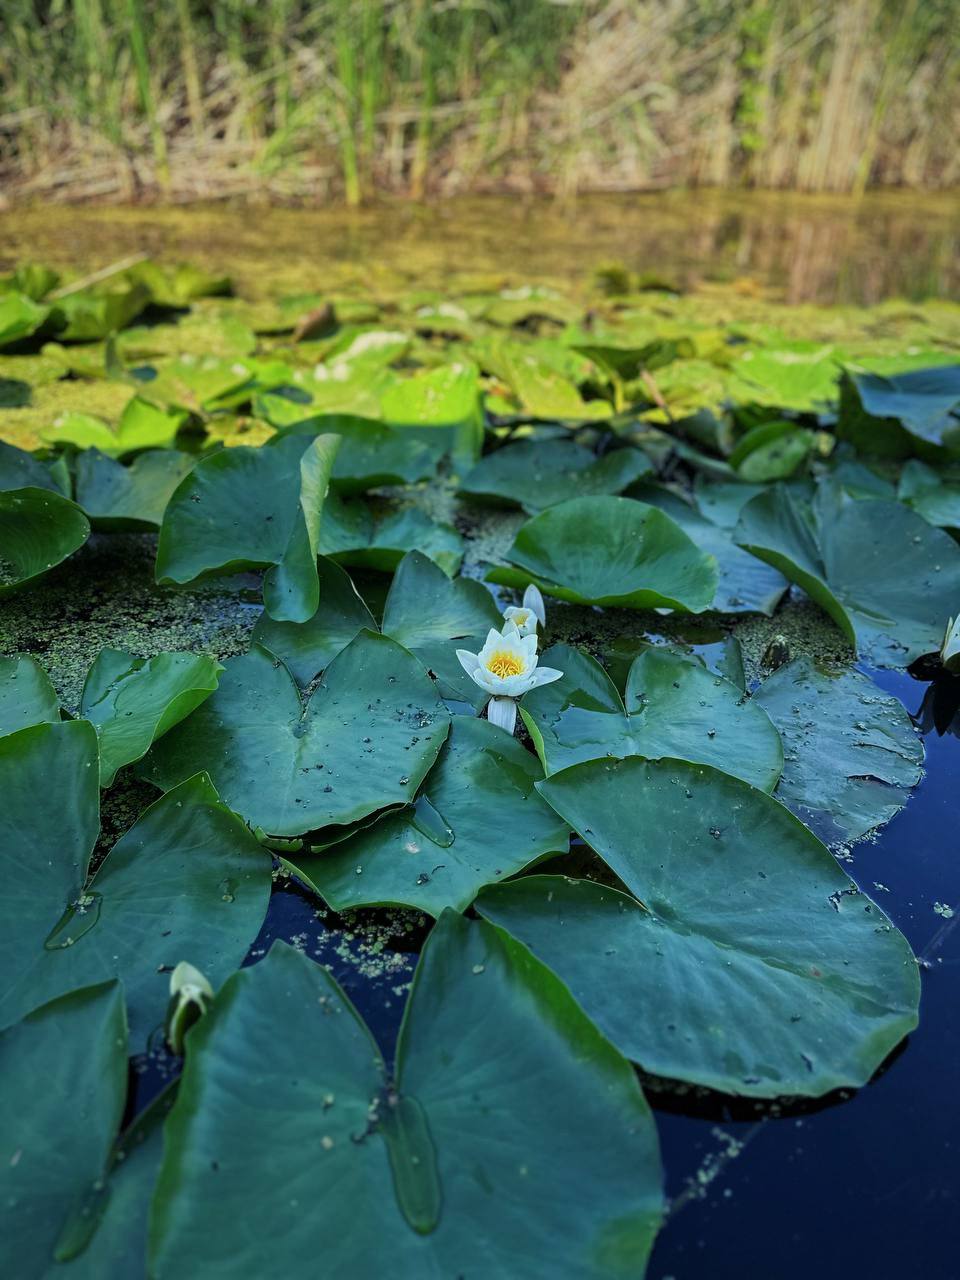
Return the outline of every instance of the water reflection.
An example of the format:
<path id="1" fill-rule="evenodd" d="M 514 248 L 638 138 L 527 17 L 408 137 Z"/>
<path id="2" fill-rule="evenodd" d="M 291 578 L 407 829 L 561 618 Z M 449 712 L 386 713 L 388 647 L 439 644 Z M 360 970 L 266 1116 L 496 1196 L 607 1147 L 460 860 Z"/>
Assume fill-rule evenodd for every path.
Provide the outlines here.
<path id="1" fill-rule="evenodd" d="M 358 210 L 213 207 L 108 209 L 48 207 L 0 213 L 0 271 L 27 257 L 80 271 L 141 251 L 175 261 L 193 258 L 211 270 L 229 272 L 247 296 L 354 286 L 374 296 L 401 288 L 461 290 L 484 275 L 499 284 L 546 280 L 563 287 L 589 280 L 600 266 L 611 263 L 688 288 L 710 282 L 734 283 L 745 292 L 761 290 L 788 302 L 873 304 L 889 298 L 960 297 L 960 204 L 953 195 L 871 194 L 860 199 L 768 193 L 719 193 L 699 191 L 582 198 L 571 205 L 548 200 L 494 197 L 453 200 L 431 205 L 393 204 Z"/>

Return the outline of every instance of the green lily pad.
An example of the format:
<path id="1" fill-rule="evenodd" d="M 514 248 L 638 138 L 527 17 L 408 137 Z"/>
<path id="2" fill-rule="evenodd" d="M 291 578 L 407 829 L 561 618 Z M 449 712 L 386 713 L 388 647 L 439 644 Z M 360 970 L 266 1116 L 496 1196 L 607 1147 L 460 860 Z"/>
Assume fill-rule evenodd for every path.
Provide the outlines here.
<path id="1" fill-rule="evenodd" d="M 747 349 L 732 365 L 732 376 L 727 388 L 728 395 L 737 403 L 766 405 L 797 411 L 816 412 L 825 410 L 837 402 L 840 371 L 834 347 L 812 343 L 796 342 L 781 348 Z"/>
<path id="2" fill-rule="evenodd" d="M 689 613 L 709 609 L 717 587 L 718 571 L 714 557 L 701 552 L 676 523 L 656 508 L 627 498 L 600 496 L 569 500 L 534 517 L 521 527 L 507 555 L 512 567 L 498 567 L 487 573 L 487 580 L 519 588 L 533 582 L 547 594 L 572 603 L 643 609 L 663 607 Z"/>
<path id="3" fill-rule="evenodd" d="M 895 816 L 922 778 L 924 746 L 900 700 L 881 691 L 868 677 L 853 669 L 829 672 L 804 656 L 780 668 L 763 682 L 754 696 L 778 728 L 784 743 L 785 764 L 775 795 L 827 843 L 856 839 Z"/>
<path id="4" fill-rule="evenodd" d="M 320 604 L 314 616 L 303 623 L 279 622 L 263 611 L 253 631 L 251 638 L 281 659 L 301 687 L 306 687 L 363 629 L 377 631 L 377 623 L 357 591 L 345 570 L 329 558 L 321 556 L 318 561 L 318 573 Z"/>
<path id="5" fill-rule="evenodd" d="M 80 715 L 94 724 L 99 738 L 101 787 L 111 786 L 119 768 L 141 759 L 154 741 L 184 719 L 216 689 L 222 666 L 211 656 L 168 652 L 149 659 L 112 649 L 103 649 L 88 672 L 81 696 Z"/>
<path id="6" fill-rule="evenodd" d="M 45 489 L 59 493 L 59 488 L 49 468 L 30 453 L 0 440 L 0 491 L 28 488 Z"/>
<path id="7" fill-rule="evenodd" d="M 126 270 L 126 277 L 149 287 L 152 300 L 156 305 L 173 308 L 181 308 L 198 298 L 229 296 L 234 291 L 229 277 L 214 275 L 188 263 L 180 263 L 170 267 L 148 260 L 134 265 Z"/>
<path id="8" fill-rule="evenodd" d="M 440 433 L 434 434 L 430 429 L 394 428 L 376 420 L 343 414 L 329 414 L 305 419 L 288 430 L 296 434 L 333 433 L 340 436 L 341 442 L 332 472 L 332 481 L 341 492 L 349 494 L 387 485 L 411 484 L 434 476 L 446 444 Z"/>
<path id="9" fill-rule="evenodd" d="M 150 301 L 150 290 L 144 285 L 136 281 L 125 287 L 81 290 L 58 298 L 55 306 L 65 322 L 57 336 L 61 341 L 76 342 L 97 341 L 126 326 L 142 312 Z"/>
<path id="10" fill-rule="evenodd" d="M 77 455 L 74 479 L 74 496 L 89 518 L 94 528 L 107 531 L 130 530 L 150 531 L 159 528 L 169 499 L 180 483 L 196 464 L 196 456 L 167 449 L 150 451 L 140 454 L 127 466 L 92 447 Z"/>
<path id="11" fill-rule="evenodd" d="M 903 666 L 940 645 L 948 601 L 960 598 L 960 549 L 952 538 L 897 502 L 850 500 L 823 504 L 818 521 L 807 514 L 787 490 L 779 487 L 759 496 L 744 506 L 734 540 L 796 583 L 829 614 L 849 641 L 878 666 Z"/>
<path id="12" fill-rule="evenodd" d="M 640 450 L 632 448 L 617 449 L 598 458 L 589 450 L 569 440 L 523 441 L 505 447 L 483 458 L 463 480 L 459 491 L 467 496 L 516 504 L 532 514 L 572 498 L 594 494 L 618 494 L 652 469 L 650 462 Z"/>
<path id="13" fill-rule="evenodd" d="M 28 487 L 0 492 L 0 597 L 42 576 L 71 555 L 86 542 L 90 532 L 90 523 L 79 507 L 67 498 L 46 489 Z"/>
<path id="14" fill-rule="evenodd" d="M 851 442 L 866 453 L 903 457 L 919 450 L 960 452 L 960 363 L 887 375 L 847 369 L 844 376 L 841 412 L 837 429 L 838 436 Z"/>
<path id="15" fill-rule="evenodd" d="M 479 583 L 463 578 L 451 579 L 433 560 L 417 551 L 408 552 L 399 563 L 386 599 L 382 631 L 415 654 L 435 677 L 442 696 L 482 708 L 487 696 L 468 678 L 456 656 L 456 649 L 481 644 L 491 626 L 500 626 L 503 621 L 490 593 Z M 301 687 L 307 686 L 362 629 L 378 630 L 376 622 L 345 572 L 332 560 L 321 556 L 319 564 L 321 603 L 314 617 L 301 624 L 279 623 L 262 614 L 252 637 L 283 660 Z"/>
<path id="16" fill-rule="evenodd" d="M 332 1275 L 389 1275 L 396 1280 L 475 1273 L 487 1280 L 610 1280 L 641 1276 L 663 1211 L 656 1130 L 635 1078 L 623 1060 L 584 1017 L 561 984 L 520 946 L 486 923 L 467 921 L 449 911 L 431 935 L 421 958 L 400 1037 L 395 1080 L 389 1088 L 384 1064 L 368 1031 L 330 974 L 307 958 L 278 943 L 263 962 L 236 975 L 188 1038 L 186 1069 L 166 1130 L 165 1156 L 154 1203 L 149 1271 L 156 1279 L 221 1270 L 226 1253 L 232 1275 L 291 1274 L 315 1268 L 318 1238 L 323 1240 L 324 1267 Z M 347 1218 L 365 1223 L 360 1233 L 341 1230 Z M 257 1196 L 250 1196 L 250 1170 L 259 1169 Z M 296 1190 L 309 1185 L 309 1205 Z"/>
<path id="17" fill-rule="evenodd" d="M 199 355 L 188 353 L 176 358 L 158 363 L 155 369 L 156 376 L 144 385 L 144 394 L 158 404 L 172 406 L 183 411 L 203 415 L 221 409 L 234 407 L 249 400 L 257 382 L 248 364 L 237 360 L 209 354 Z"/>
<path id="18" fill-rule="evenodd" d="M 453 439 L 453 456 L 460 465 L 474 461 L 479 455 L 483 439 L 483 418 L 480 401 L 478 368 L 471 361 L 458 361 L 402 378 L 395 377 L 385 385 L 380 398 L 380 414 L 388 424 L 396 426 L 418 426 L 436 428 L 450 428 Z"/>
<path id="19" fill-rule="evenodd" d="M 0 292 L 0 347 L 8 346 L 23 340 L 42 330 L 51 314 L 51 309 L 16 291 Z"/>
<path id="20" fill-rule="evenodd" d="M 82 1199 L 79 1213 L 68 1218 L 54 1265 L 44 1273 L 44 1280 L 123 1280 L 145 1274 L 150 1203 L 163 1153 L 163 1124 L 175 1098 L 174 1086 L 166 1089 L 141 1112 L 115 1142 L 99 1182 L 99 1194 L 93 1197 L 93 1213 L 87 1213 L 90 1203 Z"/>
<path id="21" fill-rule="evenodd" d="M 7 1208 L 4 1249 L 18 1276 L 34 1278 L 60 1272 L 53 1263 L 68 1259 L 94 1230 L 103 1205 L 100 1181 L 109 1165 L 114 1138 L 122 1118 L 127 1090 L 127 1031 L 122 987 L 115 981 L 77 990 L 39 1009 L 0 1035 L 0 1068 L 5 1086 L 0 1093 L 0 1124 L 8 1157 L 0 1163 L 0 1197 Z"/>
<path id="22" fill-rule="evenodd" d="M 943 478 L 931 467 L 916 459 L 911 459 L 904 466 L 900 476 L 897 492 L 898 498 L 929 523 L 941 528 L 956 530 L 960 529 L 960 482 Z"/>
<path id="23" fill-rule="evenodd" d="M 120 415 L 115 428 L 92 414 L 69 411 L 59 416 L 53 426 L 41 431 L 41 438 L 50 445 L 70 444 L 79 449 L 96 448 L 102 453 L 111 457 L 119 457 L 145 449 L 163 449 L 171 447 L 187 416 L 181 411 L 162 408 L 139 396 L 133 396 L 127 402 Z"/>
<path id="24" fill-rule="evenodd" d="M 518 938 L 557 973 L 601 1030 L 627 1055 L 651 1073 L 748 1096 L 821 1095 L 839 1087 L 864 1085 L 897 1043 L 916 1026 L 920 989 L 917 965 L 906 940 L 844 874 L 823 844 L 777 800 L 718 770 L 673 761 L 647 762 L 636 759 L 578 764 L 538 785 L 542 795 L 599 853 L 634 897 L 590 882 L 535 876 L 483 891 L 478 910 Z"/>
<path id="25" fill-rule="evenodd" d="M 271 860 L 239 819 L 224 806 L 205 775 L 192 777 L 146 810 L 89 879 L 88 866 L 98 831 L 97 738 L 88 721 L 38 725 L 0 739 L 0 777 L 8 802 L 0 821 L 5 891 L 2 906 L 2 948 L 7 979 L 0 1001 L 0 1025 L 11 1024 L 32 1008 L 77 987 L 118 977 L 124 982 L 134 1050 L 145 1050 L 147 1037 L 162 1023 L 168 999 L 168 972 L 187 957 L 217 986 L 240 964 L 263 922 L 271 885 Z M 37 796 L 56 788 L 57 805 L 37 805 Z"/>
<path id="26" fill-rule="evenodd" d="M 34 659 L 26 655 L 0 656 L 0 736 L 43 722 L 58 722 L 60 718 L 59 699 L 43 667 Z"/>
<path id="27" fill-rule="evenodd" d="M 213 573 L 265 567 L 264 602 L 269 613 L 278 620 L 303 622 L 314 614 L 320 601 L 316 566 L 321 515 L 339 438 L 325 435 L 309 440 L 295 436 L 278 438 L 262 448 L 239 447 L 222 451 L 200 461 L 174 492 L 165 509 L 157 553 L 156 578 L 160 584 L 186 584 Z"/>
<path id="28" fill-rule="evenodd" d="M 318 687 L 305 705 L 291 675 L 277 657 L 256 644 L 245 656 L 227 660 L 217 693 L 153 747 L 141 771 L 164 790 L 201 769 L 207 769 L 225 803 L 273 836 L 298 835 L 324 826 L 351 824 L 379 810 L 407 803 L 434 762 L 448 731 L 449 718 L 429 677 L 417 659 L 389 638 L 362 631 L 328 666 Z"/>
<path id="29" fill-rule="evenodd" d="M 574 381 L 545 359 L 543 352 L 532 349 L 525 344 L 507 339 L 496 339 L 483 345 L 482 358 L 484 363 L 510 390 L 521 413 L 527 417 L 549 421 L 588 421 L 608 418 L 613 410 L 606 400 L 585 401 Z M 570 361 L 570 349 L 559 348 L 564 362 Z"/>
<path id="30" fill-rule="evenodd" d="M 535 758 L 512 737 L 486 720 L 454 715 L 449 736 L 413 807 L 385 817 L 318 855 L 292 854 L 284 862 L 337 911 L 372 905 L 408 905 L 438 917 L 446 907 L 464 911 L 484 885 L 512 875 L 540 859 L 568 850 L 569 829 L 537 794 L 533 784 L 543 776 Z M 491 839 L 491 825 L 494 819 L 499 830 L 509 834 L 506 840 Z"/>
<path id="31" fill-rule="evenodd" d="M 522 699 L 520 711 L 548 777 L 581 761 L 639 756 L 651 759 L 668 757 L 715 766 L 768 792 L 775 788 L 784 762 L 779 734 L 764 710 L 727 679 L 708 671 L 697 658 L 651 647 L 634 659 L 627 676 L 624 699 L 598 661 L 566 645 L 556 645 L 543 654 L 543 665 L 564 671 L 562 679 L 533 690 Z"/>
<path id="32" fill-rule="evenodd" d="M 319 551 L 349 567 L 392 573 L 407 553 L 416 548 L 450 574 L 456 573 L 463 557 L 463 539 L 452 525 L 434 521 L 418 507 L 410 506 L 389 510 L 376 516 L 361 499 L 342 499 L 333 491 L 324 509 L 324 519 L 319 532 Z"/>
<path id="33" fill-rule="evenodd" d="M 744 435 L 727 459 L 744 481 L 761 483 L 785 479 L 792 475 L 808 457 L 815 443 L 815 433 L 790 422 L 769 422 L 753 428 Z"/>
<path id="34" fill-rule="evenodd" d="M 718 582 L 711 608 L 726 613 L 758 612 L 772 615 L 789 587 L 787 579 L 777 570 L 741 548 L 732 539 L 731 530 L 707 518 L 687 502 L 662 485 L 640 484 L 632 490 L 631 495 L 664 511 L 688 536 L 701 551 L 714 557 L 718 567 Z"/>

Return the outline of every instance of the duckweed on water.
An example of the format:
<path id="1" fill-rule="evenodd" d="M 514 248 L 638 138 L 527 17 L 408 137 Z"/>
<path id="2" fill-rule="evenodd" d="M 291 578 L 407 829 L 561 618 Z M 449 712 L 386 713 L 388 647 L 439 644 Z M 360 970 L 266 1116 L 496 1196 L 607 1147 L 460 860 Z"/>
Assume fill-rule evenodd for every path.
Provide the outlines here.
<path id="1" fill-rule="evenodd" d="M 779 1104 L 863 1086 L 919 1020 L 919 970 L 905 938 L 846 872 L 855 846 L 901 810 L 922 778 L 923 746 L 905 710 L 854 663 L 941 670 L 942 632 L 960 602 L 960 561 L 948 505 L 960 477 L 960 308 L 889 305 L 867 314 L 787 313 L 753 299 L 643 291 L 565 295 L 546 288 L 388 289 L 375 297 L 229 297 L 228 281 L 140 266 L 58 301 L 36 273 L 38 297 L 17 300 L 18 277 L 0 285 L 10 319 L 0 377 L 0 588 L 1 664 L 0 811 L 3 1121 L 18 1156 L 0 1171 L 3 1201 L 19 1207 L 11 1243 L 38 1273 L 79 1258 L 105 1277 L 309 1271 L 322 1238 L 330 1273 L 559 1278 L 641 1276 L 665 1209 L 656 1128 L 634 1067 L 654 1095 L 666 1083 Z M 546 597 L 546 623 L 533 634 L 560 680 L 520 696 L 518 737 L 483 715 L 487 696 L 460 668 L 532 582 Z M 170 974 L 181 963 L 201 971 L 217 994 L 183 1037 L 184 1065 L 162 1045 Z M 720 1129 L 718 1147 L 674 1204 L 702 1193 L 742 1146 Z M 51 1087 L 31 1109 L 16 1102 L 55 1060 L 81 1093 Z M 110 1155 L 126 1108 L 128 1052 L 140 1072 L 119 1160 Z M 404 1010 L 394 1061 L 375 1042 Z M 142 1091 L 152 1072 L 170 1091 L 144 1111 Z M 34 1155 L 55 1140 L 67 1155 L 53 1166 Z M 298 1199 L 305 1151 L 310 1165 L 310 1206 Z M 94 1182 L 111 1195 L 76 1217 Z M 469 1166 L 481 1197 L 455 1172 Z"/>

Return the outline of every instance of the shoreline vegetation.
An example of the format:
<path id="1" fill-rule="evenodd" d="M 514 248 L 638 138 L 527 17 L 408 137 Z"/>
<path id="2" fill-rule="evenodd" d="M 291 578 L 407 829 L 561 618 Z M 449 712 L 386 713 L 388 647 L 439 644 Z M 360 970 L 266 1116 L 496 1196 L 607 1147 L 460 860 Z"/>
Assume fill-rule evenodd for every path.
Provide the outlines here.
<path id="1" fill-rule="evenodd" d="M 960 0 L 526 0 L 316 0 L 211 0 L 64 0 L 60 3 L 6 0 L 0 57 L 0 202 L 189 202 L 244 197 L 285 203 L 361 203 L 384 194 L 413 198 L 496 193 L 572 195 L 688 187 L 728 187 L 859 194 L 878 186 L 940 191 L 960 185 Z"/>

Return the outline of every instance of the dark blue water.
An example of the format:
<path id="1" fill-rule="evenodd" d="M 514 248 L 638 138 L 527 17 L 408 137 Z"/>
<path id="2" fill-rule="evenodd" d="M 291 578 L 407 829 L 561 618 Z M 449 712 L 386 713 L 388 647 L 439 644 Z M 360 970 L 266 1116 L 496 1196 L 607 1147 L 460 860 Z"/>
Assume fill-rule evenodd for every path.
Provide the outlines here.
<path id="1" fill-rule="evenodd" d="M 926 734 L 927 775 L 907 806 L 873 842 L 855 846 L 847 869 L 907 935 L 921 963 L 923 990 L 920 1026 L 866 1088 L 793 1105 L 736 1099 L 653 1081 L 646 1084 L 660 1133 L 670 1210 L 647 1273 L 651 1280 L 799 1280 L 867 1277 L 871 1280 L 956 1280 L 960 1275 L 960 1248 L 949 1226 L 960 1206 L 960 1109 L 954 1092 L 960 1055 L 960 740 L 960 678 L 929 686 L 903 673 L 869 672 L 879 685 L 902 700 Z M 425 933 L 410 913 L 391 913 L 392 926 L 382 926 L 383 912 L 358 913 L 354 920 L 378 921 L 376 945 L 292 882 L 274 892 L 265 925 L 246 962 L 256 964 L 276 938 L 292 943 L 332 970 L 391 1060 L 406 992 Z M 140 1110 L 180 1066 L 161 1051 L 138 1064 L 134 1110 Z"/>
<path id="2" fill-rule="evenodd" d="M 931 726 L 925 735 L 928 774 L 906 808 L 884 830 L 876 843 L 855 846 L 849 872 L 905 932 L 922 963 L 921 1025 L 868 1087 L 777 1115 L 762 1105 L 705 1101 L 698 1116 L 684 1097 L 649 1095 L 657 1115 L 672 1211 L 658 1242 L 648 1273 L 650 1280 L 795 1280 L 868 1277 L 872 1280 L 956 1280 L 960 1273 L 960 1247 L 952 1216 L 960 1207 L 960 1108 L 955 1094 L 960 1051 L 960 738 Z M 870 672 L 875 681 L 917 714 L 928 688 L 902 673 Z M 953 702 L 949 685 L 940 691 L 939 706 L 948 710 Z M 936 902 L 955 912 L 951 919 L 936 913 Z"/>

